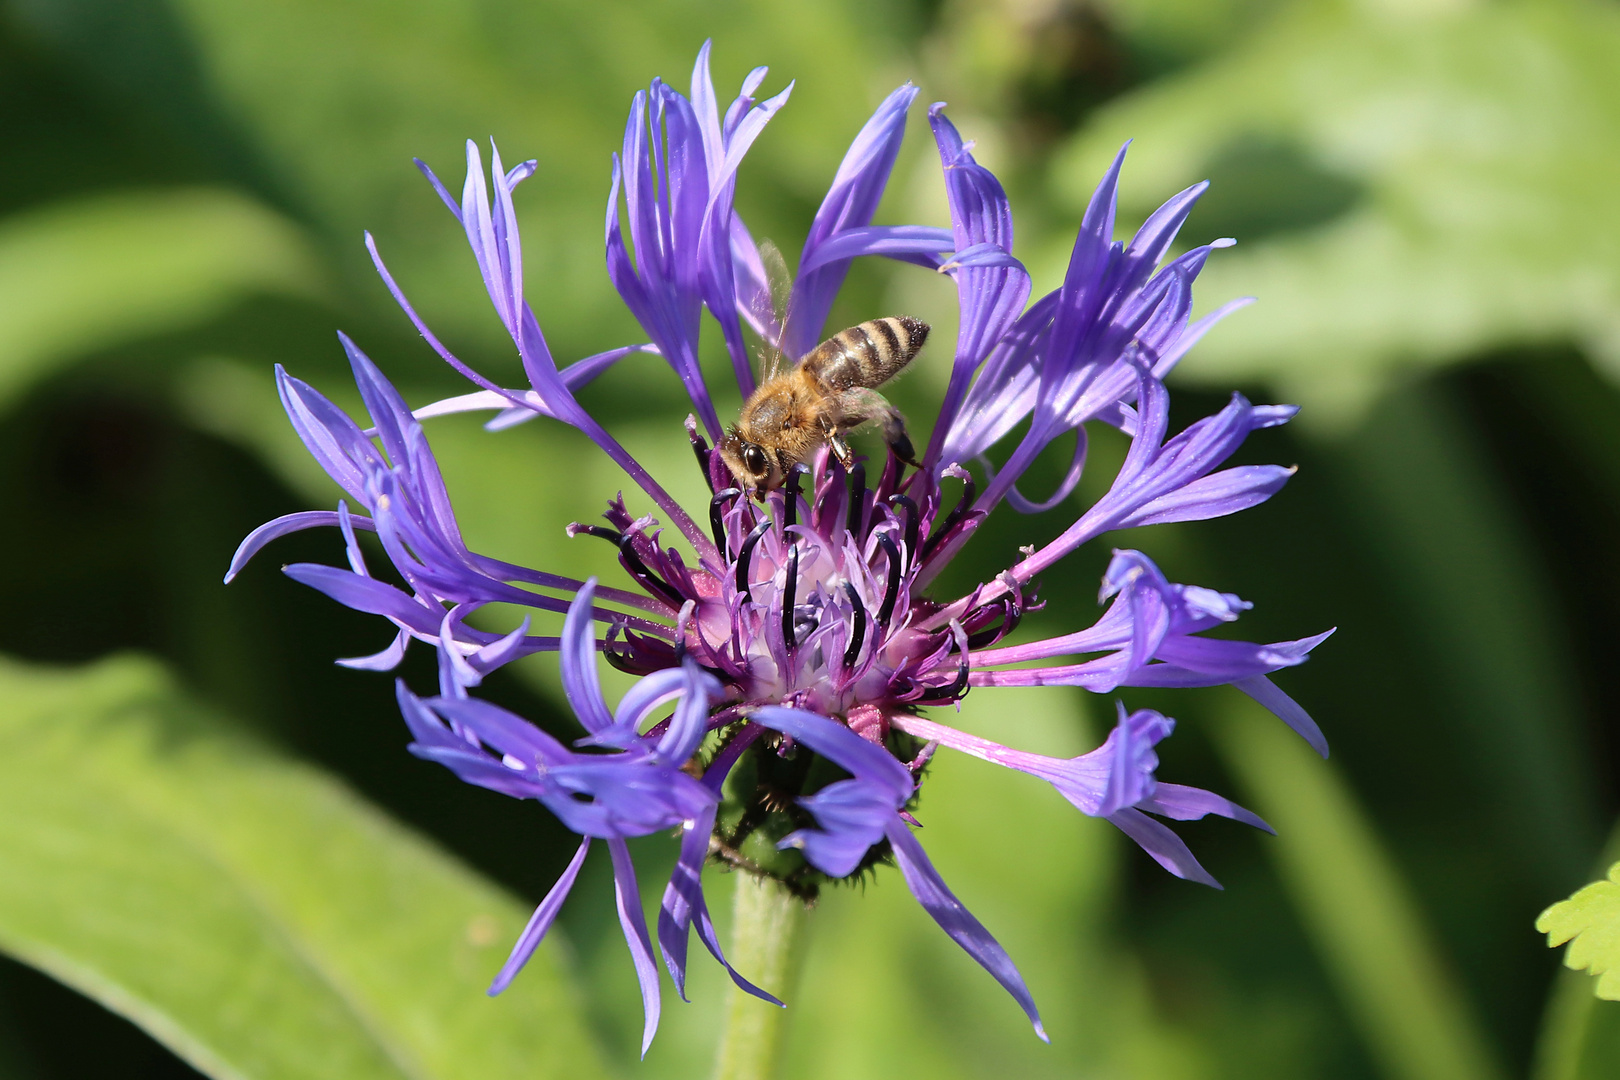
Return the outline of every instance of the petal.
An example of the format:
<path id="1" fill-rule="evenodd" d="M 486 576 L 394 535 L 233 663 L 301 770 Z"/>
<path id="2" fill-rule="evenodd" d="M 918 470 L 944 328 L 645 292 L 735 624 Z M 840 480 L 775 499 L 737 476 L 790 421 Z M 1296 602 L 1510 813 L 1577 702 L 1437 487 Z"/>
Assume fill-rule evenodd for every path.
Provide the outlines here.
<path id="1" fill-rule="evenodd" d="M 375 448 L 349 416 L 308 384 L 287 374 L 281 366 L 276 366 L 277 387 L 283 406 L 296 433 L 319 465 L 355 501 L 369 508 L 370 502 L 365 491 L 369 469 L 386 467 Z"/>
<path id="2" fill-rule="evenodd" d="M 1295 472 L 1295 468 L 1270 465 L 1233 467 L 1195 480 L 1169 493 L 1146 502 L 1121 520 L 1119 527 L 1126 528 L 1183 521 L 1204 520 L 1228 515 L 1264 502 L 1283 487 Z"/>
<path id="3" fill-rule="evenodd" d="M 791 736 L 860 779 L 882 784 L 898 808 L 916 787 L 908 770 L 885 749 L 857 735 L 847 727 L 817 714 L 776 706 L 770 706 L 749 710 L 749 720 Z"/>
<path id="4" fill-rule="evenodd" d="M 1329 756 L 1328 744 L 1320 728 L 1307 712 L 1263 674 L 1237 680 L 1232 684 L 1280 718 L 1325 759 Z"/>
<path id="5" fill-rule="evenodd" d="M 413 307 L 381 258 L 374 239 L 368 231 L 365 235 L 365 243 L 373 261 L 374 268 L 396 302 L 424 339 L 443 360 L 464 377 L 488 391 L 500 394 L 508 393 L 461 361 L 444 346 Z"/>
<path id="6" fill-rule="evenodd" d="M 1138 260 L 1150 270 L 1156 266 L 1175 238 L 1197 201 L 1209 187 L 1209 181 L 1202 181 L 1187 188 L 1168 200 L 1153 213 L 1136 233 L 1125 252 L 1127 256 Z"/>
<path id="7" fill-rule="evenodd" d="M 441 696 L 425 700 L 423 704 L 445 718 L 453 721 L 502 755 L 520 760 L 525 766 L 556 765 L 570 761 L 574 757 L 560 741 L 523 718 L 492 703 L 470 698 L 451 698 Z"/>
<path id="8" fill-rule="evenodd" d="M 1295 641 L 1263 644 L 1177 635 L 1166 638 L 1157 651 L 1158 658 L 1170 664 L 1210 677 L 1217 682 L 1230 682 L 1304 663 L 1311 651 L 1333 632 L 1326 633 Z"/>
<path id="9" fill-rule="evenodd" d="M 1148 817 L 1137 809 L 1127 807 L 1110 816 L 1108 820 L 1123 831 L 1163 867 L 1175 876 L 1210 886 L 1217 889 L 1223 888 L 1199 863 L 1181 839 L 1165 825 Z"/>
<path id="10" fill-rule="evenodd" d="M 339 332 L 339 339 L 349 361 L 356 385 L 391 462 L 397 466 L 405 464 L 411 459 L 407 446 L 407 431 L 418 426 L 403 398 L 376 366 L 345 333 Z"/>
<path id="11" fill-rule="evenodd" d="M 794 306 L 781 349 L 789 356 L 802 356 L 818 343 L 835 296 L 847 272 L 847 262 L 835 262 L 810 271 L 801 269 L 814 261 L 818 247 L 842 230 L 870 225 L 893 168 L 903 136 L 907 112 L 919 90 L 909 82 L 890 93 L 853 140 L 814 219 L 800 261 L 800 271 L 794 285 Z"/>
<path id="12" fill-rule="evenodd" d="M 640 1054 L 644 1058 L 658 1027 L 661 1005 L 658 971 L 643 912 L 633 864 L 625 840 L 608 839 L 613 864 L 616 905 L 627 945 L 630 950 L 640 986 L 644 1009 L 644 1029 Z"/>
<path id="13" fill-rule="evenodd" d="M 336 664 L 353 670 L 390 671 L 395 669 L 404 658 L 410 638 L 408 631 L 401 630 L 393 639 L 389 645 L 377 653 L 363 657 L 337 659 Z"/>
<path id="14" fill-rule="evenodd" d="M 609 728 L 613 723 L 601 691 L 597 666 L 597 651 L 592 618 L 592 606 L 597 578 L 591 577 L 583 586 L 569 607 L 564 626 L 560 651 L 560 671 L 566 698 L 587 732 L 594 734 Z"/>
<path id="15" fill-rule="evenodd" d="M 1161 782 L 1157 786 L 1153 796 L 1139 803 L 1137 808 L 1177 820 L 1198 820 L 1209 814 L 1214 814 L 1251 825 L 1269 833 L 1276 833 L 1263 819 L 1228 799 L 1203 789 Z"/>
<path id="16" fill-rule="evenodd" d="M 1217 323 L 1232 313 L 1253 303 L 1253 296 L 1231 300 L 1183 330 L 1172 346 L 1163 351 L 1153 364 L 1153 374 L 1160 379 L 1165 378 L 1168 374 L 1193 346 Z"/>
<path id="17" fill-rule="evenodd" d="M 700 668 L 689 655 L 683 660 L 681 671 L 684 681 L 684 691 L 667 730 L 658 743 L 656 753 L 660 761 L 669 766 L 680 767 L 688 761 L 701 745 L 707 733 L 710 704 L 722 696 L 723 690 L 718 680 Z"/>
<path id="18" fill-rule="evenodd" d="M 937 267 L 942 273 L 959 269 L 990 268 L 1011 268 L 1024 269 L 1022 262 L 998 245 L 989 242 L 976 244 L 953 252 Z"/>
<path id="19" fill-rule="evenodd" d="M 659 943 L 668 969 L 683 1000 L 688 932 L 691 922 L 696 921 L 699 936 L 716 960 L 724 966 L 736 985 L 747 993 L 778 1006 L 784 1005 L 781 1001 L 741 976 L 725 958 L 706 905 L 701 886 L 701 870 L 707 858 L 710 836 L 714 823 L 715 807 L 687 825 L 683 832 L 681 853 L 664 895 L 658 922 Z"/>
<path id="20" fill-rule="evenodd" d="M 449 191 L 425 162 L 421 159 L 412 159 L 418 168 L 428 180 L 442 200 L 460 223 L 461 217 L 461 208 Z"/>
<path id="21" fill-rule="evenodd" d="M 797 799 L 800 805 L 811 811 L 820 828 L 796 830 L 777 843 L 779 848 L 800 848 L 810 864 L 833 878 L 843 878 L 853 873 L 871 847 L 882 839 L 887 823 L 897 815 L 893 797 L 880 785 L 856 779 L 836 782 L 821 789 L 814 795 Z"/>
<path id="22" fill-rule="evenodd" d="M 707 856 L 714 816 L 712 811 L 684 825 L 680 853 L 663 897 L 658 920 L 658 936 L 660 949 L 679 996 L 686 1001 L 685 978 L 690 923 L 694 912 L 704 903 L 701 887 L 701 871 Z"/>
<path id="23" fill-rule="evenodd" d="M 508 767 L 480 752 L 453 746 L 439 746 L 413 742 L 408 747 L 409 752 L 424 760 L 433 761 L 447 767 L 462 781 L 518 799 L 539 799 L 545 792 L 545 788 L 532 776 Z"/>
<path id="24" fill-rule="evenodd" d="M 383 615 L 400 621 L 423 633 L 436 636 L 440 619 L 420 602 L 392 585 L 345 570 L 320 564 L 301 563 L 285 566 L 282 571 L 292 579 L 316 589 L 345 606 L 365 613 Z"/>
<path id="25" fill-rule="evenodd" d="M 844 229 L 828 238 L 801 267 L 801 273 L 807 273 L 832 263 L 869 255 L 884 255 L 895 257 L 906 255 L 942 255 L 953 251 L 956 245 L 949 230 L 926 226 L 865 226 Z M 931 259 L 927 265 L 936 265 Z"/>
<path id="26" fill-rule="evenodd" d="M 896 817 L 887 830 L 897 862 L 914 897 L 943 930 L 996 979 L 1014 998 L 1032 1022 L 1036 1033 L 1043 1041 L 1050 1042 L 1042 1026 L 1036 1006 L 1019 972 L 1005 951 L 986 929 L 950 891 L 907 826 Z"/>
<path id="27" fill-rule="evenodd" d="M 490 996 L 498 995 L 508 986 L 527 962 L 550 928 L 572 888 L 591 845 L 591 838 L 585 837 L 570 863 L 534 912 L 513 947 L 509 956 L 487 991 Z"/>
<path id="28" fill-rule="evenodd" d="M 278 517 L 252 531 L 241 543 L 233 556 L 224 581 L 227 585 L 236 577 L 257 552 L 272 541 L 296 531 L 323 526 L 335 526 L 339 524 L 339 514 L 334 511 L 304 511 Z M 370 531 L 376 528 L 369 517 L 351 516 L 349 520 L 354 527 Z"/>
<path id="29" fill-rule="evenodd" d="M 1018 490 L 1015 483 L 1007 489 L 1007 503 L 1020 513 L 1031 514 L 1043 513 L 1056 507 L 1073 492 L 1082 476 L 1088 449 L 1088 439 L 1085 429 L 1077 426 L 1075 430 L 1076 443 L 1068 469 L 1049 499 L 1036 503 L 1026 499 Z"/>
<path id="30" fill-rule="evenodd" d="M 634 745 L 641 737 L 640 726 L 653 711 L 662 705 L 679 697 L 688 687 L 687 673 L 680 669 L 665 669 L 640 678 L 624 695 L 615 711 L 612 724 L 594 734 L 574 740 L 575 746 L 609 746 L 623 749 Z"/>

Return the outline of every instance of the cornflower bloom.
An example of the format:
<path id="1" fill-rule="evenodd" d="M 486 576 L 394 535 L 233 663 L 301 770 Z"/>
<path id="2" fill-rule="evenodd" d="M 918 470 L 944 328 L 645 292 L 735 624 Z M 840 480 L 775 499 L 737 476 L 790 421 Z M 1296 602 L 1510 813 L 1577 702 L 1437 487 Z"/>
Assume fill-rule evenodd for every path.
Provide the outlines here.
<path id="1" fill-rule="evenodd" d="M 505 169 L 494 147 L 488 177 L 472 142 L 460 200 L 421 166 L 461 226 L 529 384 L 506 389 L 460 362 L 423 323 L 367 238 L 379 275 L 430 346 L 478 389 L 414 412 L 352 341 L 341 337 L 370 420 L 357 423 L 310 386 L 277 369 L 281 398 L 298 435 L 346 495 L 335 510 L 298 513 L 267 523 L 243 541 L 226 580 L 275 536 L 321 524 L 341 530 L 348 566 L 289 565 L 284 572 L 351 608 L 384 617 L 396 633 L 379 654 L 339 662 L 376 671 L 395 668 L 413 640 L 437 651 L 440 686 L 432 698 L 397 691 L 417 755 L 443 763 L 466 781 L 543 803 L 583 839 L 578 852 L 517 943 L 490 992 L 509 983 L 552 924 L 594 839 L 609 845 L 621 923 L 640 978 L 645 1009 L 644 1054 L 658 1023 L 661 984 L 626 838 L 678 829 L 681 851 L 656 920 L 659 952 L 683 995 L 690 930 L 725 964 L 702 893 L 702 870 L 711 860 L 779 880 L 800 895 L 891 861 L 928 914 L 1011 993 L 1044 1039 L 1035 1004 L 1011 959 L 940 878 L 912 831 L 925 763 L 942 746 L 1048 781 L 1082 813 L 1111 821 L 1175 876 L 1217 884 L 1165 822 L 1215 814 L 1267 829 L 1258 817 L 1210 791 L 1157 781 L 1156 747 L 1175 722 L 1154 711 L 1124 709 L 1101 747 L 1069 760 L 1022 752 L 950 727 L 933 716 L 977 687 L 1067 685 L 1107 694 L 1117 688 L 1234 685 L 1260 701 L 1325 755 L 1320 729 L 1268 676 L 1303 661 L 1326 634 L 1268 645 L 1203 636 L 1250 606 L 1234 595 L 1170 581 L 1143 552 L 1116 550 L 1100 591 L 1107 608 L 1091 626 L 1044 639 L 1003 644 L 1037 602 L 1037 577 L 1103 532 L 1222 516 L 1265 501 L 1293 472 L 1278 466 L 1221 467 L 1250 432 L 1289 421 L 1293 406 L 1256 406 L 1236 394 L 1226 407 L 1171 436 L 1165 376 L 1213 324 L 1244 300 L 1190 322 L 1191 286 L 1217 243 L 1170 254 L 1203 183 L 1172 197 L 1125 244 L 1112 240 L 1121 151 L 1092 195 L 1061 287 L 1031 303 L 1005 192 L 936 104 L 928 112 L 949 199 L 951 228 L 873 225 L 917 88 L 895 89 L 855 137 L 809 230 L 785 323 L 771 316 L 764 260 L 733 205 L 738 164 L 792 89 L 757 100 L 766 69 L 752 71 L 722 116 L 704 45 L 685 96 L 658 80 L 634 97 L 620 155 L 614 155 L 605 231 L 608 276 L 649 338 L 558 367 L 524 291 L 513 191 L 537 163 Z M 741 394 L 754 390 L 743 324 L 791 358 L 814 347 L 852 260 L 883 255 L 951 277 L 961 317 L 946 392 L 921 462 L 842 463 L 824 448 L 758 501 L 738 489 L 715 448 L 725 433 L 697 357 L 701 311 L 717 319 Z M 639 507 L 613 498 L 601 524 L 569 528 L 612 543 L 625 578 L 615 587 L 497 561 L 467 549 L 421 420 L 466 409 L 499 409 L 491 429 L 544 417 L 580 429 L 634 481 Z M 690 514 L 577 402 L 576 389 L 633 353 L 661 355 L 692 399 L 685 435 L 713 498 Z M 1086 422 L 1113 425 L 1131 440 L 1109 489 L 1057 536 L 963 596 L 937 598 L 928 587 L 1000 505 L 1022 514 L 1054 508 L 1072 495 L 1086 461 Z M 568 747 L 522 718 L 472 696 L 490 670 L 542 650 L 558 652 L 565 698 L 587 734 Z M 1071 432 L 1077 448 L 1057 489 L 1037 500 L 1017 486 L 1047 445 Z M 469 615 L 495 602 L 563 619 L 560 637 L 532 635 L 528 618 L 504 635 L 469 626 Z M 598 656 L 638 678 L 615 710 L 607 706 L 597 679 Z M 356 535 L 375 533 L 399 583 L 372 576 Z M 774 1000 L 727 966 L 739 987 Z"/>

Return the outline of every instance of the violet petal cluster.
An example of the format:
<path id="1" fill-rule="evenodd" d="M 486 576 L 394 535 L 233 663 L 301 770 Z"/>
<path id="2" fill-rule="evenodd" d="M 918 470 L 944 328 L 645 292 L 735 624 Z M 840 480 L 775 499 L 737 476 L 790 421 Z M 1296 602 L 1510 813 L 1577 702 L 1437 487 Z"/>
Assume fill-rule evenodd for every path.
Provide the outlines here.
<path id="1" fill-rule="evenodd" d="M 1156 748 L 1176 722 L 1154 711 L 1125 709 L 1102 746 L 1069 760 L 1016 751 L 935 719 L 975 687 L 1065 685 L 1108 694 L 1121 687 L 1237 685 L 1327 754 L 1320 728 L 1269 676 L 1304 661 L 1327 634 L 1266 645 L 1207 635 L 1251 606 L 1232 594 L 1171 581 L 1142 551 L 1115 550 L 1092 625 L 1037 640 L 1010 638 L 1038 602 L 1039 576 L 1090 540 L 1140 526 L 1223 516 L 1262 502 L 1285 485 L 1291 468 L 1224 465 L 1251 432 L 1288 422 L 1292 406 L 1254 406 L 1237 394 L 1224 409 L 1172 435 L 1164 377 L 1214 323 L 1245 300 L 1191 321 L 1191 287 L 1218 242 L 1176 253 L 1175 237 L 1205 185 L 1187 188 L 1154 213 L 1127 243 L 1112 239 L 1122 149 L 1091 198 L 1061 287 L 1030 303 L 1030 277 L 1015 255 L 1007 193 L 936 104 L 927 113 L 943 171 L 952 227 L 873 224 L 918 90 L 897 88 L 855 137 L 808 231 L 785 321 L 771 310 L 765 259 L 734 205 L 739 165 L 792 90 L 758 100 L 767 69 L 755 69 L 722 114 L 703 46 L 685 96 L 658 79 L 633 99 L 621 153 L 613 156 L 605 236 L 607 275 L 647 336 L 559 368 L 525 294 L 513 189 L 538 168 L 533 160 L 506 170 L 492 145 L 490 171 L 471 142 L 461 198 L 421 167 L 460 225 L 529 385 L 506 388 L 462 363 L 422 321 L 367 236 L 378 273 L 424 339 L 476 389 L 414 410 L 348 337 L 341 338 L 369 417 L 356 422 L 313 388 L 277 369 L 281 398 L 297 434 L 344 493 L 335 510 L 299 512 L 268 523 L 243 540 L 226 580 L 272 539 L 319 525 L 339 528 L 347 565 L 289 565 L 287 575 L 391 626 L 389 644 L 348 666 L 390 671 L 413 641 L 436 650 L 440 685 L 432 697 L 397 688 L 415 755 L 441 763 L 467 782 L 544 805 L 582 839 L 577 854 L 524 931 L 489 992 L 503 990 L 548 932 L 596 839 L 608 844 L 621 923 L 643 989 L 645 1053 L 658 1024 L 661 979 L 626 839 L 675 830 L 681 848 L 656 918 L 658 953 L 682 995 L 691 931 L 744 989 L 780 1005 L 727 964 L 703 895 L 703 870 L 713 862 L 776 878 L 800 894 L 892 862 L 922 907 L 1014 997 L 1044 1039 L 1036 1006 L 1013 961 L 941 879 L 914 833 L 926 763 L 940 746 L 1045 780 L 1083 814 L 1109 820 L 1175 876 L 1217 885 L 1166 822 L 1217 815 L 1267 829 L 1258 817 L 1210 791 L 1158 781 Z M 759 501 L 738 489 L 716 449 L 723 424 L 697 357 L 702 312 L 717 320 L 740 393 L 754 390 L 744 326 L 792 358 L 813 348 L 854 258 L 882 256 L 951 277 L 961 306 L 947 387 L 919 468 L 894 457 L 844 464 L 824 449 Z M 640 494 L 610 500 L 602 524 L 571 524 L 571 534 L 608 540 L 625 577 L 617 588 L 490 559 L 466 546 L 421 421 L 469 408 L 496 410 L 490 429 L 541 418 L 577 427 L 622 468 Z M 685 435 L 711 493 L 707 506 L 682 508 L 576 399 L 578 388 L 636 352 L 661 355 L 693 402 Z M 1065 505 L 1084 471 L 1090 422 L 1122 430 L 1131 446 L 1109 489 L 1056 536 L 965 595 L 939 598 L 929 588 L 1003 501 L 1024 514 Z M 534 652 L 557 652 L 567 701 L 584 734 L 571 745 L 473 694 L 490 671 Z M 1071 462 L 1054 491 L 1032 499 L 1018 485 L 1047 446 L 1072 434 Z M 505 634 L 476 628 L 468 618 L 491 603 L 531 612 Z M 616 708 L 604 701 L 596 666 L 605 660 L 637 678 Z M 358 538 L 372 532 L 389 566 L 376 576 Z M 556 636 L 530 634 L 531 622 L 561 620 Z"/>

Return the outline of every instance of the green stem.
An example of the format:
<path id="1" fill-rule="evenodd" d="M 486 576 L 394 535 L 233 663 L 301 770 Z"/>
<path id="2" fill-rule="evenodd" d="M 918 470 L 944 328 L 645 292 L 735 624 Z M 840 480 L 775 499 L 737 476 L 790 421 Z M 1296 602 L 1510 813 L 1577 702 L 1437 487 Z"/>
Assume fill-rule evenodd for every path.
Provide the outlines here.
<path id="1" fill-rule="evenodd" d="M 786 1001 L 798 972 L 806 905 L 775 880 L 738 873 L 733 914 L 732 940 L 727 957 L 734 967 L 760 987 Z M 785 1011 L 731 986 L 715 1074 L 716 1080 L 769 1080 L 776 1074 L 785 1024 Z"/>

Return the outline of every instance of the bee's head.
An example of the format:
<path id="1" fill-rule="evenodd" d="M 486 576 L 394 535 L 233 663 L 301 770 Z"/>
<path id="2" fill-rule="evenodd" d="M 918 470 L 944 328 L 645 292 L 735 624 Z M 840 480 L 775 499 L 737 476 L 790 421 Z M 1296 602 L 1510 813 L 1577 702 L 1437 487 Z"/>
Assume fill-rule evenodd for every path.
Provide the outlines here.
<path id="1" fill-rule="evenodd" d="M 779 486 L 784 478 L 771 453 L 758 444 L 744 439 L 736 428 L 732 428 L 719 446 L 722 457 L 739 485 L 758 497 Z"/>

